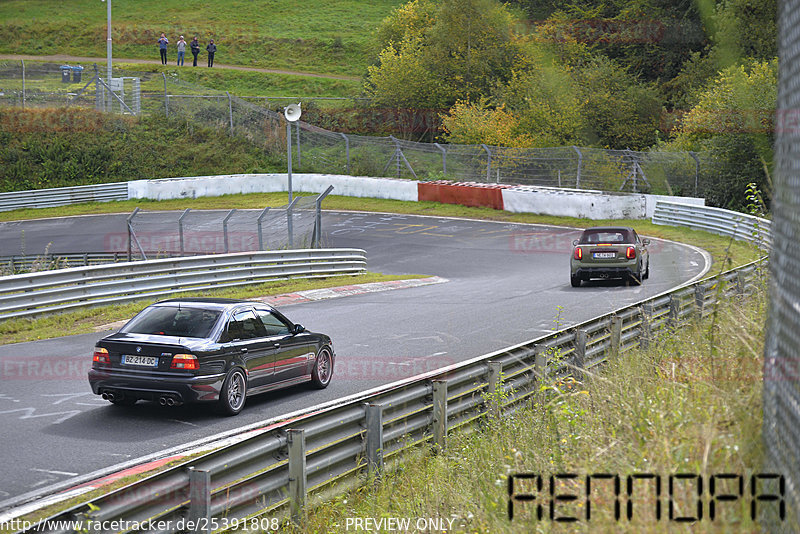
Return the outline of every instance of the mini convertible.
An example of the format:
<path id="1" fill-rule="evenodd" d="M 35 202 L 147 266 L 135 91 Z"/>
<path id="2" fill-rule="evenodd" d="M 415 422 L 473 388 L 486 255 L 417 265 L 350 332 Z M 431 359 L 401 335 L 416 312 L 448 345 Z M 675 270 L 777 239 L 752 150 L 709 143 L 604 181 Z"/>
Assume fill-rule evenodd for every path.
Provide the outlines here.
<path id="1" fill-rule="evenodd" d="M 593 227 L 584 230 L 580 238 L 574 241 L 571 259 L 571 273 L 570 278 L 572 287 L 579 287 L 582 282 L 595 278 L 618 278 L 638 284 L 649 277 L 650 272 L 648 251 L 649 239 L 641 239 L 633 228 L 625 227 Z"/>
<path id="2" fill-rule="evenodd" d="M 89 379 L 93 392 L 116 405 L 132 405 L 139 400 L 155 401 L 164 406 L 173 406 L 195 402 L 214 402 L 222 413 L 234 416 L 241 411 L 248 396 L 308 381 L 317 388 L 327 388 L 333 374 L 334 352 L 329 336 L 307 331 L 300 324 L 294 324 L 271 306 L 255 302 L 226 299 L 185 298 L 163 301 L 147 307 L 128 322 L 119 332 L 103 338 L 96 344 Z"/>

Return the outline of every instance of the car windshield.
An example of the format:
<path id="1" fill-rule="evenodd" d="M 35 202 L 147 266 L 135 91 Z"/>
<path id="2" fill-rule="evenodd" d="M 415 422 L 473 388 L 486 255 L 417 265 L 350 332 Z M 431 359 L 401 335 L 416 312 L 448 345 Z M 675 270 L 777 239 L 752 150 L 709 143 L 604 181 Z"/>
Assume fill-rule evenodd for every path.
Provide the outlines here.
<path id="1" fill-rule="evenodd" d="M 624 230 L 591 230 L 583 233 L 580 243 L 585 244 L 616 243 L 621 243 L 632 242 L 628 231 Z"/>
<path id="2" fill-rule="evenodd" d="M 177 305 L 175 306 L 158 306 L 148 307 L 130 321 L 120 332 L 126 333 L 133 333 L 182 337 L 207 338 L 220 315 L 220 311 L 201 309 Z"/>

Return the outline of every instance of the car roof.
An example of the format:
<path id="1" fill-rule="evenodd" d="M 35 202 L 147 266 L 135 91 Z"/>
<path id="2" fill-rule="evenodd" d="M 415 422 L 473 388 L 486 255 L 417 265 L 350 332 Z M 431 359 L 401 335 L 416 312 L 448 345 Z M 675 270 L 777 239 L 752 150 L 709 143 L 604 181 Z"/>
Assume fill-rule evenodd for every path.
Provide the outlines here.
<path id="1" fill-rule="evenodd" d="M 619 226 L 600 226 L 596 227 L 585 228 L 584 232 L 588 232 L 593 231 L 591 232 L 612 231 L 619 231 L 634 232 L 633 228 L 629 227 Z"/>
<path id="2" fill-rule="evenodd" d="M 265 307 L 271 310 L 275 310 L 272 306 L 259 302 L 240 299 L 201 297 L 194 298 L 188 297 L 182 298 L 175 298 L 157 302 L 152 306 L 171 305 L 184 305 L 208 309 L 223 310 L 231 309 L 244 304 Z"/>

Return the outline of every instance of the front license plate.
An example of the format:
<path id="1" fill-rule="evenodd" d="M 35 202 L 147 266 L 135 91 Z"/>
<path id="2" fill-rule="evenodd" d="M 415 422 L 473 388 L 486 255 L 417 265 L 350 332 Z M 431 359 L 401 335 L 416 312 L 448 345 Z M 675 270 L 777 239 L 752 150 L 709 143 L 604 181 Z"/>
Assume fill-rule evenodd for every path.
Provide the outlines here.
<path id="1" fill-rule="evenodd" d="M 616 257 L 616 253 L 614 252 L 597 252 L 593 253 L 593 258 L 598 259 L 612 259 Z"/>
<path id="2" fill-rule="evenodd" d="M 122 355 L 122 363 L 128 365 L 136 365 L 143 366 L 156 367 L 158 363 L 158 358 L 156 357 L 133 355 Z"/>

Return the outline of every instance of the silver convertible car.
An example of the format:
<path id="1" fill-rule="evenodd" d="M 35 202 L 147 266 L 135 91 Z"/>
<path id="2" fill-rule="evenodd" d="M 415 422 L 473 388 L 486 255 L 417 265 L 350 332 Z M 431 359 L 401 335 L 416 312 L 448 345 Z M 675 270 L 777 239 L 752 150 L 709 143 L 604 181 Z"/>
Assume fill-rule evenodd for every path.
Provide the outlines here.
<path id="1" fill-rule="evenodd" d="M 223 414 L 236 415 L 241 411 L 248 396 L 308 381 L 317 388 L 326 388 L 332 377 L 335 353 L 329 336 L 307 331 L 303 326 L 293 323 L 271 306 L 255 302 L 226 299 L 187 298 L 163 301 L 147 307 L 128 322 L 119 332 L 101 339 L 95 346 L 89 380 L 93 392 L 116 405 L 131 405 L 140 400 L 154 401 L 166 407 L 195 402 L 212 402 Z"/>

